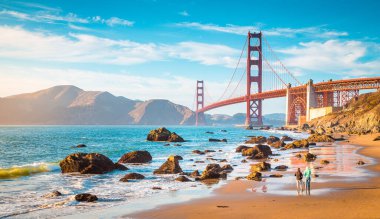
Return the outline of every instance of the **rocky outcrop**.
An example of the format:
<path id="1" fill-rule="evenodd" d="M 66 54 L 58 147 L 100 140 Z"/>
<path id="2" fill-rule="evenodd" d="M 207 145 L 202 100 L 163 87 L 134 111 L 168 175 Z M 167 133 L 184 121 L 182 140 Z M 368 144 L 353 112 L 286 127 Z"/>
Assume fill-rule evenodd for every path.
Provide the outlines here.
<path id="1" fill-rule="evenodd" d="M 249 156 L 249 159 L 259 159 L 266 158 L 270 155 L 272 155 L 272 152 L 269 146 L 265 145 L 256 145 L 256 146 L 246 149 L 242 150 L 242 155 L 245 156 Z"/>
<path id="2" fill-rule="evenodd" d="M 252 136 L 254 137 L 250 137 L 252 138 L 244 142 L 247 144 L 261 144 L 266 143 L 267 140 L 266 137 L 262 136 Z"/>
<path id="3" fill-rule="evenodd" d="M 334 142 L 335 140 L 334 138 L 329 135 L 323 134 L 314 134 L 310 136 L 307 139 L 308 142 Z"/>
<path id="4" fill-rule="evenodd" d="M 331 130 L 331 132 L 346 132 L 350 134 L 355 134 L 380 133 L 380 91 L 377 92 L 362 94 L 357 98 L 351 99 L 349 103 L 341 110 L 327 115 L 326 116 L 314 119 L 308 123 L 310 127 L 317 130 L 321 128 L 325 130 Z"/>
<path id="5" fill-rule="evenodd" d="M 311 162 L 315 160 L 317 157 L 317 156 L 311 153 L 306 153 L 304 156 L 304 160 L 307 162 Z"/>
<path id="6" fill-rule="evenodd" d="M 182 170 L 179 164 L 179 160 L 183 160 L 184 159 L 180 156 L 175 156 L 173 155 L 169 157 L 166 162 L 162 164 L 160 168 L 154 171 L 154 174 L 172 174 L 181 173 L 182 171 Z"/>
<path id="7" fill-rule="evenodd" d="M 209 142 L 227 142 L 227 139 L 217 139 L 211 138 L 210 137 Z"/>
<path id="8" fill-rule="evenodd" d="M 308 148 L 309 146 L 309 142 L 305 139 L 301 139 L 303 140 L 298 140 L 294 141 L 291 143 L 285 145 L 284 148 L 287 149 L 302 148 Z"/>
<path id="9" fill-rule="evenodd" d="M 238 146 L 235 150 L 235 152 L 240 152 L 238 153 L 243 152 L 241 151 L 249 148 L 251 148 L 251 147 L 243 145 Z"/>
<path id="10" fill-rule="evenodd" d="M 185 176 L 180 176 L 176 178 L 175 181 L 184 182 L 190 182 L 191 180 Z"/>
<path id="11" fill-rule="evenodd" d="M 226 178 L 226 174 L 220 166 L 219 164 L 209 164 L 205 167 L 207 168 L 203 171 L 201 176 L 200 179 L 201 180 L 213 179 Z"/>
<path id="12" fill-rule="evenodd" d="M 259 172 L 253 172 L 251 173 L 247 176 L 248 181 L 249 180 L 261 181 L 262 179 L 262 174 Z"/>
<path id="13" fill-rule="evenodd" d="M 251 165 L 251 167 L 250 171 L 253 172 L 269 171 L 271 168 L 271 164 L 265 162 L 261 162 L 256 164 Z"/>
<path id="14" fill-rule="evenodd" d="M 125 182 L 127 182 L 129 180 L 137 180 L 144 179 L 145 177 L 144 175 L 137 173 L 130 173 L 126 174 L 122 179 L 121 177 L 120 181 Z"/>
<path id="15" fill-rule="evenodd" d="M 125 154 L 119 159 L 118 163 L 147 163 L 151 161 L 152 161 L 152 157 L 150 153 L 147 151 L 134 151 Z"/>
<path id="16" fill-rule="evenodd" d="M 109 158 L 101 154 L 95 153 L 75 153 L 68 156 L 63 160 L 59 163 L 62 173 L 78 172 L 82 174 L 101 174 L 112 171 L 117 167 Z"/>
<path id="17" fill-rule="evenodd" d="M 87 193 L 81 193 L 83 194 L 79 194 L 75 195 L 75 200 L 79 202 L 93 202 L 98 200 L 97 196 L 95 195 L 94 195 Z"/>
<path id="18" fill-rule="evenodd" d="M 174 132 L 170 132 L 169 130 L 164 127 L 153 130 L 151 130 L 148 135 L 147 138 L 148 141 L 159 141 L 178 142 L 184 142 L 184 139 L 180 136 L 178 135 Z"/>

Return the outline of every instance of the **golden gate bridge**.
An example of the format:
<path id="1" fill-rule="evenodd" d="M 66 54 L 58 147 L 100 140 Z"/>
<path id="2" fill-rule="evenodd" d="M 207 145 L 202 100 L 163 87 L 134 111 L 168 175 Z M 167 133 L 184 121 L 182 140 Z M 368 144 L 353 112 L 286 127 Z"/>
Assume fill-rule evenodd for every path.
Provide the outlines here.
<path id="1" fill-rule="evenodd" d="M 196 86 L 195 107 L 196 125 L 205 124 L 204 112 L 217 108 L 238 103 L 246 103 L 246 116 L 245 125 L 248 127 L 259 126 L 263 126 L 263 100 L 282 97 L 286 98 L 286 125 L 297 125 L 310 120 L 312 117 L 310 113 L 312 109 L 327 107 L 341 107 L 347 104 L 350 99 L 359 96 L 359 90 L 372 89 L 380 89 L 380 77 L 348 79 L 315 83 L 310 79 L 306 84 L 302 84 L 284 65 L 273 50 L 262 32 L 254 33 L 249 32 L 243 47 L 238 61 L 231 78 L 227 86 L 218 99 L 214 100 L 208 94 L 203 80 L 198 80 Z M 241 68 L 243 55 L 246 54 L 245 68 Z M 239 69 L 243 69 L 239 75 L 238 73 Z M 206 94 L 208 103 L 204 100 Z"/>

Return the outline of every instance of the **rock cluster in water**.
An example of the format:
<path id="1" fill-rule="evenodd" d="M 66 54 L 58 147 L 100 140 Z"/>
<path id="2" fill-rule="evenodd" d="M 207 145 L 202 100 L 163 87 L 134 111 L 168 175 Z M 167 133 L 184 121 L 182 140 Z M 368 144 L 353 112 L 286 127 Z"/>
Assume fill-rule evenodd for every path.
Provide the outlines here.
<path id="1" fill-rule="evenodd" d="M 147 151 L 134 151 L 125 154 L 119 159 L 118 163 L 147 163 L 151 161 L 152 161 L 152 157 L 150 153 Z"/>
<path id="2" fill-rule="evenodd" d="M 160 141 L 177 142 L 184 142 L 185 140 L 180 136 L 174 132 L 170 132 L 169 130 L 164 127 L 153 130 L 151 130 L 147 136 L 147 140 L 150 141 Z"/>

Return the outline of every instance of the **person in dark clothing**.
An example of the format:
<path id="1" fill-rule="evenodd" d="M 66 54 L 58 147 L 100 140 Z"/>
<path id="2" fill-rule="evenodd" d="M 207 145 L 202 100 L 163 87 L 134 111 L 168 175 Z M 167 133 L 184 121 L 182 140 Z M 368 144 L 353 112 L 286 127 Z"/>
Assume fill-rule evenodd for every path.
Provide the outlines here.
<path id="1" fill-rule="evenodd" d="M 300 194 L 300 191 L 302 194 L 304 190 L 303 185 L 303 174 L 300 169 L 299 167 L 298 169 L 294 175 L 296 176 L 297 189 L 297 193 Z"/>

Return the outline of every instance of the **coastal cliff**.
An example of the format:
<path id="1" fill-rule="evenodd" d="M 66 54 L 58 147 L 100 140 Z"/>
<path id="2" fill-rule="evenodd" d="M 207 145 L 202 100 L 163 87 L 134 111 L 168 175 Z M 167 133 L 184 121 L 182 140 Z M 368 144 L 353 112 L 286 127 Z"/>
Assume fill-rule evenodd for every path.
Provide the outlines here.
<path id="1" fill-rule="evenodd" d="M 314 119 L 308 123 L 309 126 L 316 129 L 321 128 L 329 132 L 346 132 L 352 134 L 380 133 L 380 91 L 376 92 L 363 94 L 356 98 L 351 99 L 351 100 L 342 110 L 326 115 L 326 116 Z"/>

